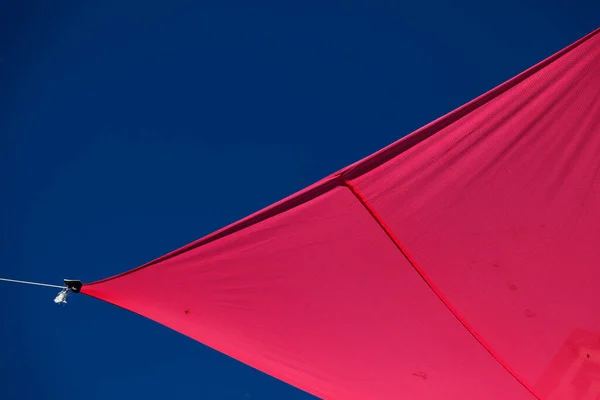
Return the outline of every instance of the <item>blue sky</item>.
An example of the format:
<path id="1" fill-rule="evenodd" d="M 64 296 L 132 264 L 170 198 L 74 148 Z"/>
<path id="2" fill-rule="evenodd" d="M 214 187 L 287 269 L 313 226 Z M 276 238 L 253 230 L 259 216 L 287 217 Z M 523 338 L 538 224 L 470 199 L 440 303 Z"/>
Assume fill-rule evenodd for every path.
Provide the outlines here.
<path id="1" fill-rule="evenodd" d="M 131 269 L 262 208 L 367 155 L 488 90 L 599 27 L 600 1 L 472 1 L 388 2 L 367 1 L 225 2 L 12 1 L 0 3 L 0 168 L 2 180 L 0 246 L 0 276 L 60 284 L 65 276 L 89 282 Z M 72 296 L 65 308 L 52 303 L 56 290 L 0 283 L 0 379 L 3 399 L 56 399 L 84 395 L 87 399 L 174 398 L 221 399 L 311 399 L 306 394 L 151 321 L 85 296 Z"/>

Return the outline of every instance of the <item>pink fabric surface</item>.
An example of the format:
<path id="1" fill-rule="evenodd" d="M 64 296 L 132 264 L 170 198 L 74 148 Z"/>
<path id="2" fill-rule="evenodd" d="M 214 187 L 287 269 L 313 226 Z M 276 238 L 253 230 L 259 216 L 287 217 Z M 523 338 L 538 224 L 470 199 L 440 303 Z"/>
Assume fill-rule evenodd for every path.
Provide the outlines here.
<path id="1" fill-rule="evenodd" d="M 332 399 L 595 399 L 600 393 L 600 73 L 600 36 L 597 31 L 502 85 L 392 145 L 289 198 L 209 236 L 121 275 L 83 286 L 82 292 L 152 319 L 262 371 L 320 397 Z"/>

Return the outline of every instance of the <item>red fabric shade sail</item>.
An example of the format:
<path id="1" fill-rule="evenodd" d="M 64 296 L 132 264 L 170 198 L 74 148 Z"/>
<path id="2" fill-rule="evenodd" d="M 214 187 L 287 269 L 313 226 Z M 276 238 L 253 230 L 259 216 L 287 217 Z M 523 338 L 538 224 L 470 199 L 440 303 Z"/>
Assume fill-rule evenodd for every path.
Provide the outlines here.
<path id="1" fill-rule="evenodd" d="M 163 257 L 124 274 L 83 286 L 82 292 L 150 318 L 249 365 L 324 399 L 595 399 L 600 397 L 600 35 L 598 30 L 486 94 L 377 153 L 248 218 Z"/>

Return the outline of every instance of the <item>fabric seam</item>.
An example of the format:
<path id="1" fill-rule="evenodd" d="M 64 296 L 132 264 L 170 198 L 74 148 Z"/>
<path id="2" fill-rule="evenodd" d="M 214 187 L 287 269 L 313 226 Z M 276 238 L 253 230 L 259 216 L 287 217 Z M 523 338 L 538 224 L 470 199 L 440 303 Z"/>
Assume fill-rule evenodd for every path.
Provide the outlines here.
<path id="1" fill-rule="evenodd" d="M 492 348 L 457 311 L 456 309 L 435 285 L 425 272 L 416 262 L 399 240 L 390 229 L 382 218 L 355 186 L 349 181 L 341 177 L 344 186 L 349 189 L 352 194 L 375 221 L 394 245 L 431 290 L 459 322 L 484 349 L 514 378 L 532 395 L 538 400 L 542 400 L 535 392 Z"/>

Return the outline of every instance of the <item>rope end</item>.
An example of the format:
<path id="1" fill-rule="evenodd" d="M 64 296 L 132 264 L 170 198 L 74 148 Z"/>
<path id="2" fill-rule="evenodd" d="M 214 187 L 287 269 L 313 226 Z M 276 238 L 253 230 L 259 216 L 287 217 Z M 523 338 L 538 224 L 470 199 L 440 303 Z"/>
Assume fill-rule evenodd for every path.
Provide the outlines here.
<path id="1" fill-rule="evenodd" d="M 64 279 L 65 286 L 67 287 L 60 291 L 53 301 L 57 304 L 67 304 L 66 298 L 70 292 L 79 293 L 83 285 L 81 281 L 77 280 Z"/>
<path id="2" fill-rule="evenodd" d="M 70 290 L 69 288 L 65 288 L 55 297 L 54 302 L 57 304 L 65 304 L 67 303 L 66 299 L 68 294 Z"/>

